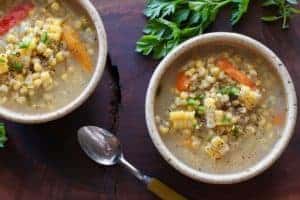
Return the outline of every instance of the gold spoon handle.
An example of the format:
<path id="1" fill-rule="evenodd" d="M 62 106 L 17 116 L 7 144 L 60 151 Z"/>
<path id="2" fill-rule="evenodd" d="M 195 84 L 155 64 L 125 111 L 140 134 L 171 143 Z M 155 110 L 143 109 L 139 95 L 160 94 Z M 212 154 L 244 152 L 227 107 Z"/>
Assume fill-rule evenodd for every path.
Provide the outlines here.
<path id="1" fill-rule="evenodd" d="M 148 184 L 147 182 L 147 187 L 149 191 L 150 191 L 160 198 L 160 199 L 165 200 L 186 200 L 188 199 L 184 197 L 176 192 L 168 186 L 163 183 L 159 180 L 155 178 L 150 178 Z"/>
<path id="2" fill-rule="evenodd" d="M 119 158 L 119 163 L 132 174 L 141 181 L 146 184 L 147 187 L 149 191 L 150 191 L 163 200 L 186 200 L 188 199 L 184 197 L 176 192 L 168 186 L 163 183 L 157 179 L 155 178 L 150 177 L 144 174 L 132 165 L 125 159 L 123 155 L 122 154 Z"/>

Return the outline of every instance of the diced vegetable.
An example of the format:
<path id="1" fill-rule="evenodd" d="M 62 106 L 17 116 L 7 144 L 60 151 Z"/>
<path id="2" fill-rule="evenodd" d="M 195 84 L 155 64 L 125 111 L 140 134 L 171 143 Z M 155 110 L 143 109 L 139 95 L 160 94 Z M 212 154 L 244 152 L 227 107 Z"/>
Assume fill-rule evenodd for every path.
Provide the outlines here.
<path id="1" fill-rule="evenodd" d="M 215 114 L 214 112 L 216 108 L 216 103 L 215 99 L 208 97 L 210 98 L 205 98 L 204 101 L 204 105 L 206 113 L 205 112 L 206 126 L 209 128 L 214 128 L 216 126 L 215 119 Z"/>
<path id="2" fill-rule="evenodd" d="M 215 159 L 219 159 L 223 157 L 229 150 L 229 147 L 227 143 L 219 136 L 214 136 L 216 137 L 212 138 L 211 142 L 204 147 L 205 151 L 211 158 Z"/>
<path id="3" fill-rule="evenodd" d="M 239 127 L 235 125 L 233 125 L 231 131 L 232 135 L 236 138 L 238 138 L 240 136 L 241 132 Z"/>
<path id="4" fill-rule="evenodd" d="M 23 3 L 15 7 L 11 10 L 5 15 L 0 19 L 0 35 L 2 35 L 6 33 L 13 27 L 28 16 L 29 12 L 34 8 L 34 5 L 32 3 L 28 2 L 27 3 Z"/>
<path id="5" fill-rule="evenodd" d="M 197 100 L 192 98 L 188 98 L 187 101 L 187 105 L 191 106 L 195 106 L 199 105 L 200 102 Z"/>
<path id="6" fill-rule="evenodd" d="M 189 77 L 184 74 L 186 73 L 181 72 L 177 75 L 176 84 L 176 89 L 180 91 L 186 91 L 188 89 L 190 82 Z"/>
<path id="7" fill-rule="evenodd" d="M 251 90 L 250 88 L 246 86 L 242 86 L 241 89 L 240 93 L 239 98 L 245 106 L 246 108 L 250 110 L 254 108 L 257 104 L 261 98 L 261 94 L 259 92 L 255 90 Z"/>
<path id="8" fill-rule="evenodd" d="M 43 32 L 41 36 L 41 39 L 40 39 L 42 43 L 47 44 L 48 42 L 48 33 L 47 32 Z"/>
<path id="9" fill-rule="evenodd" d="M 211 110 L 215 110 L 216 108 L 216 100 L 213 98 L 208 97 L 210 98 L 205 98 L 204 101 L 204 105 L 206 109 Z"/>
<path id="10" fill-rule="evenodd" d="M 205 98 L 205 95 L 201 94 L 201 95 L 196 96 L 196 99 L 201 101 L 202 100 Z"/>
<path id="11" fill-rule="evenodd" d="M 47 37 L 47 41 L 49 40 L 58 41 L 60 40 L 63 32 L 62 25 L 63 22 L 62 19 L 58 18 L 50 17 L 49 19 L 48 17 L 46 21 L 48 25 L 44 31 L 44 34 L 46 31 Z M 78 35 L 78 34 L 74 32 L 75 33 L 67 32 L 70 34 L 75 34 L 74 37 Z M 46 37 L 43 38 L 46 39 Z M 44 36 L 46 36 L 45 34 Z"/>
<path id="12" fill-rule="evenodd" d="M 13 70 L 20 72 L 23 68 L 23 64 L 17 61 L 14 61 L 11 66 Z"/>
<path id="13" fill-rule="evenodd" d="M 205 108 L 202 104 L 201 106 L 198 106 L 197 109 L 197 114 L 204 114 L 205 112 Z"/>
<path id="14" fill-rule="evenodd" d="M 234 97 L 239 96 L 240 90 L 238 87 L 234 86 L 224 86 L 226 87 L 222 87 L 219 92 L 222 94 L 226 94 L 231 97 Z"/>
<path id="15" fill-rule="evenodd" d="M 7 55 L 5 54 L 0 54 L 0 74 L 4 74 L 4 73 L 8 72 L 8 62 Z"/>
<path id="16" fill-rule="evenodd" d="M 172 123 L 172 124 L 175 129 L 179 129 L 192 128 L 193 126 L 196 122 L 195 116 L 195 112 L 183 111 L 174 111 L 169 113 L 169 118 Z"/>
<path id="17" fill-rule="evenodd" d="M 29 47 L 31 44 L 31 40 L 28 38 L 26 38 L 22 41 L 21 42 L 19 45 L 19 46 L 21 49 L 25 49 L 29 48 Z"/>
<path id="18" fill-rule="evenodd" d="M 221 68 L 225 73 L 233 79 L 244 85 L 245 85 L 253 89 L 257 87 L 256 86 L 255 83 L 251 80 L 244 74 L 237 69 L 229 60 L 225 58 L 220 58 L 222 59 L 218 59 L 216 65 Z"/>
<path id="19" fill-rule="evenodd" d="M 66 40 L 67 45 L 69 49 L 72 53 L 73 54 L 75 59 L 80 63 L 87 72 L 91 72 L 92 70 L 92 61 L 90 56 L 88 55 L 87 50 L 84 44 L 80 41 L 80 37 L 75 31 L 73 28 L 67 25 L 65 25 L 63 26 L 64 30 L 63 35 L 62 37 L 65 42 Z"/>
<path id="20" fill-rule="evenodd" d="M 221 110 L 216 110 L 215 113 L 215 120 L 217 127 L 218 125 L 222 126 L 227 125 L 231 125 L 233 123 L 233 119 L 232 119 L 231 115 L 230 115 L 227 113 Z"/>
<path id="21" fill-rule="evenodd" d="M 285 116 L 284 113 L 279 113 L 275 115 L 272 120 L 273 124 L 278 125 L 282 125 L 283 124 L 285 120 Z"/>

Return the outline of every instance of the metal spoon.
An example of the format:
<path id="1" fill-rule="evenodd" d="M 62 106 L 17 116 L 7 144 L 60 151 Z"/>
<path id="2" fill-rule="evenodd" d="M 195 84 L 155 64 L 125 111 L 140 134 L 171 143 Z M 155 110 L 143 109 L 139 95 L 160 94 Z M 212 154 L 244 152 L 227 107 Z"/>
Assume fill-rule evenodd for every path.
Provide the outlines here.
<path id="1" fill-rule="evenodd" d="M 119 140 L 113 134 L 106 130 L 98 127 L 92 126 L 86 126 L 78 129 L 78 140 L 83 151 L 93 160 L 99 164 L 107 166 L 111 166 L 117 164 L 121 165 L 141 181 L 146 184 L 147 188 L 152 192 L 159 197 L 164 200 L 186 200 L 186 198 L 180 195 L 157 179 L 146 175 L 137 169 L 132 165 L 124 158 Z"/>

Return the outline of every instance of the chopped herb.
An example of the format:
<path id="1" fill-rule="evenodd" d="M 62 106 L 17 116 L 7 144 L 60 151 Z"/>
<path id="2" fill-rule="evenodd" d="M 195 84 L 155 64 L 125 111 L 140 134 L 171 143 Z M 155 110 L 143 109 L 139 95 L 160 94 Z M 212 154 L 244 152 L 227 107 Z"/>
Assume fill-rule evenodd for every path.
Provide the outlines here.
<path id="1" fill-rule="evenodd" d="M 197 114 L 201 114 L 200 115 L 205 113 L 205 108 L 202 104 L 201 106 L 198 106 L 197 110 Z"/>
<path id="2" fill-rule="evenodd" d="M 232 131 L 232 135 L 236 138 L 238 138 L 240 135 L 240 130 L 237 126 L 233 126 L 231 130 Z"/>
<path id="3" fill-rule="evenodd" d="M 31 40 L 27 38 L 28 39 L 24 39 L 21 43 L 20 41 L 19 47 L 22 49 L 26 49 L 29 48 L 30 44 L 31 44 Z"/>
<path id="4" fill-rule="evenodd" d="M 199 101 L 195 99 L 191 98 L 188 98 L 187 101 L 187 105 L 191 106 L 195 106 L 199 105 Z"/>
<path id="5" fill-rule="evenodd" d="M 20 52 L 16 51 L 12 51 L 10 54 L 11 56 L 15 56 L 19 57 L 20 56 Z"/>
<path id="6" fill-rule="evenodd" d="M 204 99 L 206 97 L 204 96 L 206 95 L 202 94 L 195 97 L 197 98 L 194 99 L 200 100 L 200 101 Z"/>
<path id="7" fill-rule="evenodd" d="M 4 147 L 7 140 L 8 140 L 6 134 L 5 125 L 2 123 L 0 123 L 0 148 L 3 148 Z"/>
<path id="8" fill-rule="evenodd" d="M 219 90 L 220 93 L 224 95 L 225 94 L 229 95 L 231 97 L 235 97 L 239 96 L 240 92 L 240 89 L 238 87 L 234 86 L 226 86 L 222 88 Z"/>
<path id="9" fill-rule="evenodd" d="M 19 62 L 15 61 L 16 62 L 13 62 L 11 66 L 13 69 L 14 70 L 19 72 L 20 71 L 23 69 L 23 64 Z"/>
<path id="10" fill-rule="evenodd" d="M 41 39 L 40 39 L 42 43 L 47 44 L 48 42 L 48 33 L 47 32 L 43 32 L 41 36 Z"/>
<path id="11" fill-rule="evenodd" d="M 223 125 L 227 125 L 232 123 L 232 119 L 225 114 L 222 119 L 222 123 Z"/>
<path id="12" fill-rule="evenodd" d="M 5 59 L 0 57 L 0 63 L 5 63 L 7 61 Z"/>

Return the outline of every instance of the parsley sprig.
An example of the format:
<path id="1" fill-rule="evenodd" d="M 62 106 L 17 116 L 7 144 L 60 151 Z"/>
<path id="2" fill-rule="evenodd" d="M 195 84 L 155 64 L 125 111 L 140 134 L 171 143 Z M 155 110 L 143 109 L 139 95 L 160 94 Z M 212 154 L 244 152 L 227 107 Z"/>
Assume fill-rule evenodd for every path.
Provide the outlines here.
<path id="1" fill-rule="evenodd" d="M 215 20 L 221 8 L 227 5 L 232 5 L 233 7 L 231 18 L 231 24 L 233 25 L 238 22 L 247 10 L 248 6 L 250 0 L 148 0 L 144 12 L 145 16 L 149 18 L 149 22 L 143 30 L 144 34 L 137 43 L 136 51 L 144 55 L 152 55 L 154 58 L 159 59 L 165 56 L 175 47 L 187 39 L 199 34 L 202 34 Z"/>
<path id="2" fill-rule="evenodd" d="M 5 125 L 2 123 L 0 123 L 0 148 L 3 148 L 4 147 L 7 140 L 8 140 L 6 134 Z"/>
<path id="3" fill-rule="evenodd" d="M 275 15 L 271 15 L 262 17 L 261 19 L 266 22 L 271 22 L 275 21 L 282 20 L 282 28 L 284 29 L 288 28 L 288 22 L 292 16 L 293 16 L 296 14 L 300 14 L 300 9 L 295 8 L 294 6 L 298 4 L 298 0 L 264 0 L 263 4 L 261 5 L 264 7 L 273 7 L 277 8 L 277 14 Z"/>
<path id="4" fill-rule="evenodd" d="M 137 41 L 136 47 L 136 51 L 144 55 L 150 55 L 156 59 L 164 58 L 171 50 L 182 42 L 192 37 L 202 33 L 215 21 L 220 10 L 226 6 L 232 6 L 232 11 L 230 20 L 232 25 L 236 25 L 247 11 L 250 0 L 147 0 L 146 7 L 144 11 L 144 14 L 149 20 L 143 31 L 144 35 Z M 300 14 L 300 10 L 294 6 L 298 4 L 298 0 L 263 0 L 263 7 L 273 7 L 277 8 L 277 15 L 265 16 L 260 19 L 267 22 L 282 20 L 282 29 L 288 28 L 288 22 L 291 17 L 296 14 Z"/>

